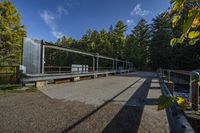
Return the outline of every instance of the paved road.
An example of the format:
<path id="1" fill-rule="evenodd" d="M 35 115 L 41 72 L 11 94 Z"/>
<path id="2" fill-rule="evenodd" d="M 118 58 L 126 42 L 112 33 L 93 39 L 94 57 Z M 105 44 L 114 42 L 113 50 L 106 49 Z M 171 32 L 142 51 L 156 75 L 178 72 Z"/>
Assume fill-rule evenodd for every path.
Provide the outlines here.
<path id="1" fill-rule="evenodd" d="M 75 128 L 80 123 L 84 125 L 84 121 L 89 118 L 93 121 L 87 121 L 89 124 L 88 129 L 94 122 L 101 124 L 101 118 L 95 121 L 91 118 L 95 112 L 101 112 L 101 109 L 105 106 L 113 106 L 113 104 L 120 105 L 117 109 L 118 110 L 114 115 L 110 116 L 109 121 L 101 127 L 101 132 L 152 132 L 156 133 L 165 132 L 169 132 L 169 127 L 165 111 L 157 112 L 157 99 L 161 94 L 159 83 L 155 73 L 147 72 L 136 72 L 125 75 L 117 76 L 111 76 L 107 77 L 81 81 L 72 83 L 60 84 L 52 85 L 42 88 L 41 91 L 46 95 L 54 99 L 64 100 L 65 102 L 72 101 L 76 101 L 97 107 L 98 108 L 87 115 L 80 118 L 80 120 L 72 124 L 67 128 L 64 131 L 68 132 Z M 99 118 L 96 115 L 94 119 Z"/>

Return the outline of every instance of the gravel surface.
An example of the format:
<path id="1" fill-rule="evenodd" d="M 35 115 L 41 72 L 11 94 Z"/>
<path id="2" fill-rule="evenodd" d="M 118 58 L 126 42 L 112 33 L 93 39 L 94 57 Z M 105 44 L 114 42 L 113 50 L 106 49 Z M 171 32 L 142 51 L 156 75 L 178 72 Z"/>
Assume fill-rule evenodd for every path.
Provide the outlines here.
<path id="1" fill-rule="evenodd" d="M 103 78 L 95 79 L 100 81 L 105 90 L 113 89 L 109 87 L 115 87 L 116 91 L 109 91 L 111 94 L 92 91 L 96 97 L 94 97 L 90 92 L 87 96 L 91 98 L 73 98 L 73 100 L 68 99 L 65 95 L 59 99 L 54 97 L 53 99 L 44 94 L 40 91 L 7 94 L 0 97 L 0 132 L 9 132 L 40 133 L 49 132 L 47 133 L 64 132 L 96 133 L 101 132 L 131 133 L 138 132 L 144 133 L 147 132 L 159 133 L 164 132 L 169 132 L 169 127 L 165 111 L 157 112 L 157 99 L 160 94 L 159 84 L 157 79 L 150 73 L 142 73 L 140 79 L 137 74 L 126 76 L 126 85 L 121 82 L 122 78 L 108 78 L 104 81 Z M 74 91 L 71 92 L 75 97 L 82 94 Z M 70 93 L 71 88 L 67 87 L 64 89 L 70 89 L 66 92 Z M 83 81 L 90 84 L 92 80 Z M 88 94 L 83 91 L 81 91 L 83 95 Z M 87 102 L 91 99 L 92 101 L 89 105 Z M 74 86 L 70 82 L 69 86 Z M 80 86 L 81 82 L 77 82 Z M 62 85 L 58 86 L 62 89 Z M 53 90 L 57 88 L 49 88 Z M 88 89 L 84 89 L 82 90 L 88 91 Z M 116 85 L 109 85 L 112 83 Z M 87 88 L 86 85 L 83 87 Z M 122 87 L 117 88 L 118 86 Z"/>

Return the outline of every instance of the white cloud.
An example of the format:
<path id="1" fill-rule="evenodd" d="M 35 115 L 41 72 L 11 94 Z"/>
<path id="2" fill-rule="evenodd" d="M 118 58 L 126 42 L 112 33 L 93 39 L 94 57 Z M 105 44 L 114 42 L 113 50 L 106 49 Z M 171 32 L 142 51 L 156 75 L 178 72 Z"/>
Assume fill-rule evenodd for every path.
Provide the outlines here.
<path id="1" fill-rule="evenodd" d="M 63 37 L 65 35 L 61 32 L 57 31 L 52 31 L 52 35 L 56 38 L 58 39 Z"/>
<path id="2" fill-rule="evenodd" d="M 58 6 L 57 9 L 57 13 L 59 14 L 56 14 L 60 17 L 63 15 L 68 15 L 69 13 L 67 9 L 62 6 Z"/>
<path id="3" fill-rule="evenodd" d="M 42 18 L 45 23 L 49 26 L 51 30 L 55 30 L 56 29 L 56 25 L 54 21 L 55 21 L 55 17 L 54 16 L 50 11 L 46 10 L 44 10 L 44 11 L 39 13 L 41 18 Z"/>
<path id="4" fill-rule="evenodd" d="M 127 25 L 130 26 L 134 24 L 134 23 L 133 19 L 127 19 L 126 22 Z"/>
<path id="5" fill-rule="evenodd" d="M 50 11 L 46 10 L 42 11 L 44 12 L 39 12 L 40 16 L 46 24 L 47 24 L 51 31 L 52 35 L 58 39 L 59 38 L 63 37 L 64 35 L 62 32 L 58 31 L 57 30 L 57 24 L 55 22 L 56 18 L 54 14 L 53 15 Z"/>
<path id="6" fill-rule="evenodd" d="M 137 15 L 142 17 L 150 14 L 151 12 L 148 10 L 146 10 L 142 9 L 140 4 L 137 4 L 131 12 L 132 17 L 133 16 Z"/>
<path id="7" fill-rule="evenodd" d="M 58 29 L 58 25 L 56 24 L 56 20 L 61 18 L 64 15 L 69 15 L 69 12 L 70 8 L 73 8 L 73 6 L 76 6 L 80 4 L 78 0 L 65 0 L 65 3 L 62 5 L 57 6 L 56 11 L 53 12 L 53 13 L 48 10 L 44 10 L 43 12 L 39 12 L 40 17 L 41 17 L 46 24 L 47 24 L 50 29 L 53 36 L 57 38 L 57 39 L 62 37 L 63 36 L 65 35 L 61 32 L 56 29 Z"/>

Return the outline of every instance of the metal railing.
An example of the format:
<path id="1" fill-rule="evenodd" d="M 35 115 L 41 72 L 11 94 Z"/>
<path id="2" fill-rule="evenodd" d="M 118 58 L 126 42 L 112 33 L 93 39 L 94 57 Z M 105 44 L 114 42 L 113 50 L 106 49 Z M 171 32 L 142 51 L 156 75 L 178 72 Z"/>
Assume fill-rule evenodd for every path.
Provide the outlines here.
<path id="1" fill-rule="evenodd" d="M 195 132 L 192 127 L 188 121 L 185 117 L 183 112 L 179 110 L 178 111 L 177 105 L 175 105 L 171 106 L 172 107 L 166 109 L 168 120 L 169 121 L 171 122 L 169 124 L 170 128 L 170 132 L 179 133 L 186 133 L 188 132 L 193 133 Z M 162 93 L 165 96 L 172 96 L 172 95 L 164 81 L 162 77 L 163 77 L 163 73 L 161 72 L 159 72 L 160 81 L 160 85 Z"/>
<path id="2" fill-rule="evenodd" d="M 44 73 L 46 74 L 61 73 L 83 73 L 92 72 L 97 72 L 96 69 L 97 71 L 97 68 L 89 67 L 83 67 L 67 66 L 44 66 Z M 116 70 L 112 68 L 114 67 L 98 67 L 98 73 L 99 72 L 111 71 L 115 71 Z M 118 69 L 119 71 L 122 70 L 127 70 L 127 68 L 120 67 L 120 69 Z"/>
<path id="3" fill-rule="evenodd" d="M 160 69 L 159 71 L 161 74 L 163 79 L 169 81 L 167 82 L 172 81 L 175 85 L 177 84 L 187 85 L 187 89 L 189 90 L 185 92 L 189 94 L 189 100 L 191 103 L 191 108 L 196 111 L 200 110 L 199 109 L 200 93 L 199 94 L 200 89 L 198 83 L 200 80 L 200 70 L 188 71 L 173 70 L 165 69 Z"/>

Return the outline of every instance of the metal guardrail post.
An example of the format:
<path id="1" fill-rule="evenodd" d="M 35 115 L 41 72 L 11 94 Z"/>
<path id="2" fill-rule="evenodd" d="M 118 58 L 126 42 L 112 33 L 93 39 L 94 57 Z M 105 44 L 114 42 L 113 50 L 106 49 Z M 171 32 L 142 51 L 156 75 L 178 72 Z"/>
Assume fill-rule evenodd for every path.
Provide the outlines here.
<path id="1" fill-rule="evenodd" d="M 45 58 L 45 46 L 43 40 L 41 40 L 41 47 L 40 60 L 40 73 L 44 74 L 44 68 L 45 60 L 44 62 Z"/>
<path id="2" fill-rule="evenodd" d="M 171 128 L 170 127 L 170 132 L 181 133 L 186 133 L 190 132 L 191 133 L 195 133 L 195 132 L 192 127 L 188 121 L 185 117 L 182 111 L 178 110 L 177 105 L 172 105 L 172 106 L 166 109 L 168 120 L 170 122 L 169 125 Z M 169 90 L 163 79 L 160 77 L 159 76 L 160 83 L 160 87 L 163 95 L 166 96 L 172 96 L 172 95 Z"/>
<path id="3" fill-rule="evenodd" d="M 167 79 L 168 83 L 171 79 L 170 80 L 170 75 L 171 71 L 169 70 L 167 70 Z"/>
<path id="4" fill-rule="evenodd" d="M 59 73 L 61 73 L 61 66 L 59 66 Z"/>
<path id="5" fill-rule="evenodd" d="M 118 70 L 118 59 L 116 57 L 116 73 Z"/>
<path id="6" fill-rule="evenodd" d="M 125 70 L 125 62 L 123 60 L 123 70 Z"/>
<path id="7" fill-rule="evenodd" d="M 191 80 L 191 92 L 192 92 L 191 96 L 192 108 L 194 111 L 198 111 L 199 109 L 199 88 L 198 81 L 200 81 L 200 73 L 195 71 L 193 71 L 191 77 L 192 75 Z M 193 76 L 195 76 L 195 75 L 199 77 L 194 77 L 196 79 L 193 79 Z"/>
<path id="8" fill-rule="evenodd" d="M 113 65 L 112 70 L 114 71 L 115 64 L 115 60 L 113 60 Z"/>
<path id="9" fill-rule="evenodd" d="M 95 57 L 93 55 L 93 73 L 95 70 Z"/>
<path id="10" fill-rule="evenodd" d="M 99 54 L 97 52 L 97 56 L 96 65 L 96 70 L 98 73 L 99 69 Z"/>

